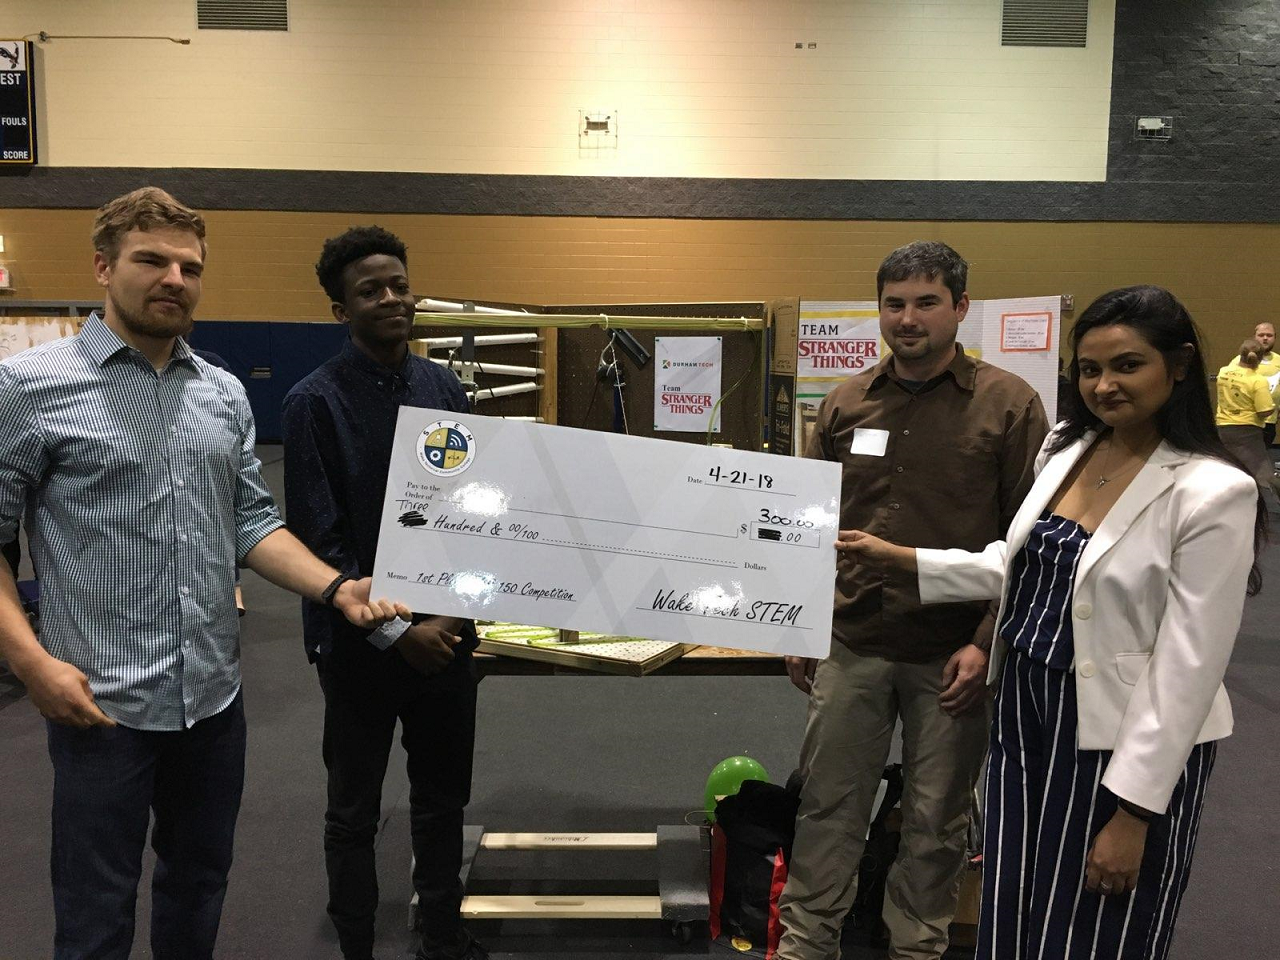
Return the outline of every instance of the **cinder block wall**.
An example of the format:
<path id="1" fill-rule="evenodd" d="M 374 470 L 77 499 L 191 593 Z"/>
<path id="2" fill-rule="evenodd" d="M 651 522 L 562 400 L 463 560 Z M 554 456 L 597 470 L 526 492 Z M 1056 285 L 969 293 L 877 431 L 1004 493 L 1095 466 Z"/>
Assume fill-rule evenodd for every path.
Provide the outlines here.
<path id="1" fill-rule="evenodd" d="M 1229 4 L 1196 0 L 1119 0 L 1117 5 L 1108 178 L 1113 181 L 1219 182 L 1250 192 L 1260 202 L 1280 188 L 1280 4 L 1272 0 L 1241 0 Z M 1136 140 L 1134 127 L 1137 116 L 1172 116 L 1175 135 L 1167 142 Z"/>

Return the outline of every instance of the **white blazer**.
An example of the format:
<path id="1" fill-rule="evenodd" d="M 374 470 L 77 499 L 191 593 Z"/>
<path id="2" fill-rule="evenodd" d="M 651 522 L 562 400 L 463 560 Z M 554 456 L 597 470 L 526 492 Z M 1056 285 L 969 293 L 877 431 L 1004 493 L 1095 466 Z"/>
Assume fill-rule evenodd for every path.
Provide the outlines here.
<path id="1" fill-rule="evenodd" d="M 1235 467 L 1205 456 L 1183 453 L 1163 441 L 1129 484 L 1086 545 L 1077 568 L 1071 611 L 1074 639 L 1079 749 L 1115 751 L 1101 782 L 1115 794 L 1148 809 L 1164 812 L 1194 744 L 1229 736 L 1233 717 L 1222 681 L 1239 627 L 1252 554 L 1257 491 L 1254 479 Z M 1009 527 L 1007 540 L 991 544 L 983 551 L 919 549 L 916 554 L 922 603 L 1001 598 L 1000 624 L 1008 597 L 1003 588 L 1015 558 L 1038 519 L 1096 435 L 1093 431 L 1055 455 L 1039 454 L 1036 481 Z M 992 644 L 989 681 L 997 680 L 1007 647 L 997 634 Z"/>

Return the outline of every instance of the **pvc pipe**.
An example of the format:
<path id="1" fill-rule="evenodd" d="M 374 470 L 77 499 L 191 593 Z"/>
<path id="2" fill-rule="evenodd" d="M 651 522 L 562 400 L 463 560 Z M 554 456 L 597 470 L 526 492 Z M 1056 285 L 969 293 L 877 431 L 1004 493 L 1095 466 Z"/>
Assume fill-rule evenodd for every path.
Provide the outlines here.
<path id="1" fill-rule="evenodd" d="M 463 302 L 437 299 L 428 297 L 417 302 L 416 307 L 418 312 L 457 313 L 496 314 L 509 315 L 516 313 L 527 314 L 527 311 L 513 310 L 505 308 L 497 308 L 482 306 L 473 306 L 472 310 L 464 310 Z"/>
<path id="2" fill-rule="evenodd" d="M 476 372 L 498 375 L 531 377 L 542 376 L 545 372 L 543 368 L 512 365 L 482 363 L 477 361 L 472 364 Z M 431 357 L 433 363 L 452 369 L 451 361 L 441 358 Z"/>
<path id="3" fill-rule="evenodd" d="M 540 338 L 537 333 L 528 333 L 479 335 L 474 338 L 475 346 L 513 344 L 538 342 Z M 429 348 L 456 348 L 462 345 L 462 337 L 442 337 L 420 338 L 412 342 L 426 345 Z"/>
<path id="4" fill-rule="evenodd" d="M 533 381 L 505 386 L 477 389 L 473 395 L 474 400 L 478 401 L 500 397 L 540 391 L 541 386 Z"/>

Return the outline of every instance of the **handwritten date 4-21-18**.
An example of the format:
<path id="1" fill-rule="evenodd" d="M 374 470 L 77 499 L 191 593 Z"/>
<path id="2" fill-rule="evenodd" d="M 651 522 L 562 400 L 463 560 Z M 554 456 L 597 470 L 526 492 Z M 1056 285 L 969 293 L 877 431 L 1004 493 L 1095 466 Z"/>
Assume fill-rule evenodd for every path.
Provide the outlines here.
<path id="1" fill-rule="evenodd" d="M 737 469 L 727 470 L 715 465 L 708 472 L 708 477 L 717 484 L 721 484 L 741 486 L 753 486 L 759 489 L 772 489 L 774 480 L 772 476 L 764 474 L 753 474 Z"/>

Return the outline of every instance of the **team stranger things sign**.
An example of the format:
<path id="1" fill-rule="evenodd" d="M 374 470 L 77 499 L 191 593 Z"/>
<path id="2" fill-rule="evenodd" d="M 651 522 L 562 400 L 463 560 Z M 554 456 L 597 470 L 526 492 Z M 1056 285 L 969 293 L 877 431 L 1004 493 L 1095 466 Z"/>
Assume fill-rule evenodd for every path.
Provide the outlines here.
<path id="1" fill-rule="evenodd" d="M 846 317 L 806 317 L 802 311 L 797 344 L 797 374 L 802 377 L 823 378 L 839 378 L 857 373 L 874 366 L 880 360 L 878 320 L 858 316 Z"/>
<path id="2" fill-rule="evenodd" d="M 721 337 L 655 337 L 654 406 L 654 427 L 655 431 L 720 432 L 720 410 L 716 407 L 721 397 L 722 343 Z"/>

